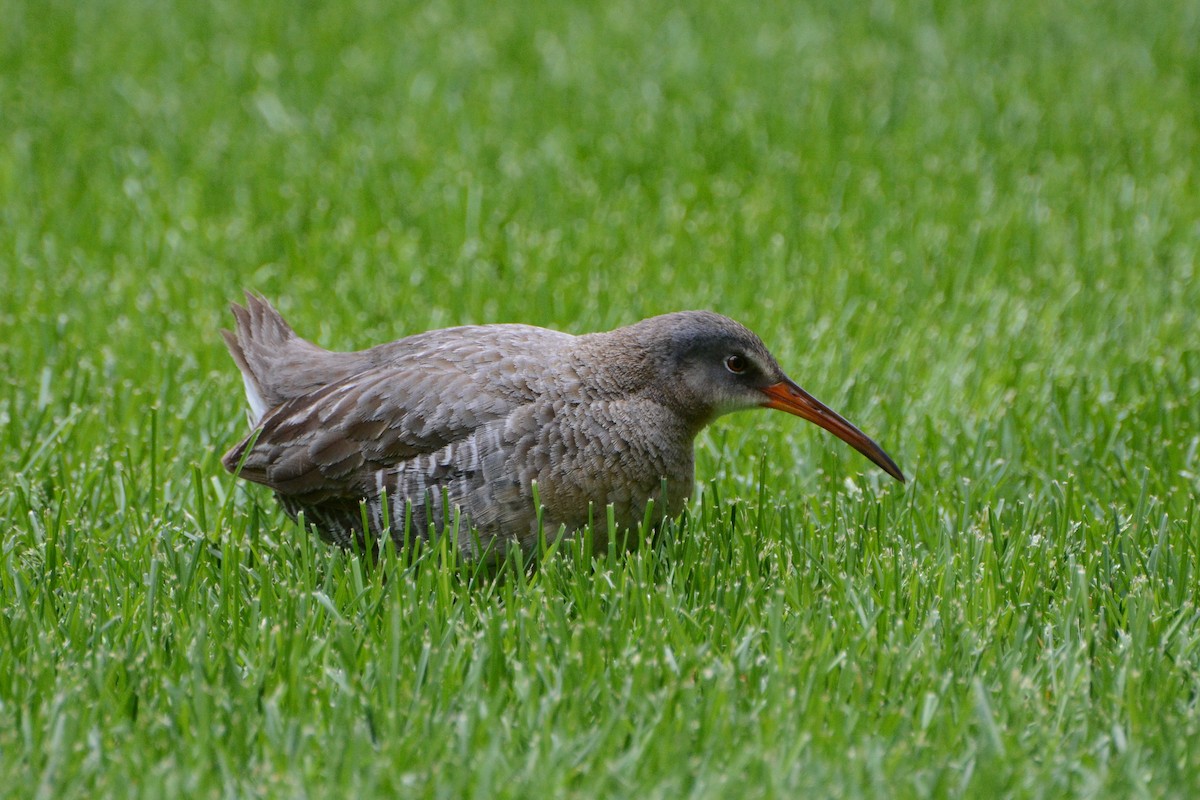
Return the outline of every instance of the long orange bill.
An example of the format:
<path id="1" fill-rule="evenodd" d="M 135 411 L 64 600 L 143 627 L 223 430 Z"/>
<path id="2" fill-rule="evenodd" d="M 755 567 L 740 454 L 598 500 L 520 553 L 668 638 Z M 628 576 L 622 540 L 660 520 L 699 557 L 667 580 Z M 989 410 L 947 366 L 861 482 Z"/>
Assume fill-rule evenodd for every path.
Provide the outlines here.
<path id="1" fill-rule="evenodd" d="M 905 477 L 893 461 L 878 445 L 855 426 L 819 401 L 790 380 L 786 379 L 761 390 L 769 398 L 764 407 L 785 411 L 807 420 L 829 431 L 853 447 L 898 481 L 905 482 Z"/>

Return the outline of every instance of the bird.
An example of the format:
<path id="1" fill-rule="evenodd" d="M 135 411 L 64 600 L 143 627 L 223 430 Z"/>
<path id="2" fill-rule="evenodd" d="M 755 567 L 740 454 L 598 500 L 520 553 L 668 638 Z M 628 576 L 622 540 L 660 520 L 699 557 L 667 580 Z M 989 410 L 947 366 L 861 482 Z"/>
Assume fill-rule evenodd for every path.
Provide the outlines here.
<path id="1" fill-rule="evenodd" d="M 247 291 L 245 307 L 232 302 L 235 330 L 221 332 L 243 379 L 252 431 L 221 459 L 228 472 L 273 490 L 287 515 L 310 524 L 327 542 L 351 549 L 377 547 L 389 537 L 398 545 L 449 535 L 465 560 L 503 556 L 512 546 L 532 555 L 543 536 L 574 535 L 591 525 L 596 553 L 606 550 L 611 533 L 637 531 L 649 505 L 662 519 L 679 517 L 694 485 L 694 440 L 701 430 L 726 413 L 762 407 L 795 414 L 835 434 L 899 482 L 906 477 L 877 443 L 789 379 L 758 336 L 737 321 L 710 311 L 678 311 L 605 332 L 576 335 L 523 324 L 474 325 L 431 330 L 357 352 L 332 352 L 299 337 L 267 299 Z"/>

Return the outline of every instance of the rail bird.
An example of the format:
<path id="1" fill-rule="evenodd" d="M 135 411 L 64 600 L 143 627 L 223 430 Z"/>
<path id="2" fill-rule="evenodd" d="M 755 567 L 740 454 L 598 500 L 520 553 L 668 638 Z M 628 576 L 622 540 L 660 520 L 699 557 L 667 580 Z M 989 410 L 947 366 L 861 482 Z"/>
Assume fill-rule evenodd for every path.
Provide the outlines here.
<path id="1" fill-rule="evenodd" d="M 678 516 L 694 485 L 694 437 L 724 413 L 762 407 L 787 411 L 834 433 L 900 482 L 906 479 L 891 458 L 870 438 L 790 380 L 756 334 L 729 318 L 706 311 L 672 312 L 607 332 L 578 336 L 527 325 L 495 324 L 432 330 L 358 352 L 332 352 L 301 339 L 265 299 L 248 293 L 245 307 L 232 304 L 236 330 L 221 332 L 243 377 L 253 432 L 223 457 L 225 469 L 273 490 L 290 516 L 302 514 L 326 540 L 347 547 L 375 546 L 387 534 L 398 543 L 449 531 L 466 559 L 502 553 L 514 544 L 531 553 L 540 533 L 575 532 L 592 523 L 594 547 L 606 547 L 609 518 L 623 531 L 636 531 L 650 500 L 656 515 Z"/>

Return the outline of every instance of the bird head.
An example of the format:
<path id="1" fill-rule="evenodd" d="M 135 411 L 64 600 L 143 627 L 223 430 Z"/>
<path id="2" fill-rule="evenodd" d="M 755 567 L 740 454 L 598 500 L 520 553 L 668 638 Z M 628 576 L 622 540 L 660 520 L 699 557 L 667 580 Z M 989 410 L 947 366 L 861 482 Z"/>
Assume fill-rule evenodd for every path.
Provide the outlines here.
<path id="1" fill-rule="evenodd" d="M 902 482 L 906 479 L 894 462 L 878 445 L 855 426 L 805 391 L 787 376 L 757 335 L 736 321 L 711 312 L 689 311 L 655 317 L 638 324 L 648 328 L 649 355 L 665 372 L 656 383 L 673 396 L 681 411 L 696 422 L 699 429 L 721 415 L 735 411 L 760 407 L 781 410 L 805 419 L 825 429 L 849 444 L 894 478 Z"/>

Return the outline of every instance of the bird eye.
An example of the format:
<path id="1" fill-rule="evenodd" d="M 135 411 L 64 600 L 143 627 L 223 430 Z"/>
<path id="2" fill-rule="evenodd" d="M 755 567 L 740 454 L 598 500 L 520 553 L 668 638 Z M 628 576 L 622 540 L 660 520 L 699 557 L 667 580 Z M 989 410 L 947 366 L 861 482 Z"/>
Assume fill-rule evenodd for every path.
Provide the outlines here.
<path id="1" fill-rule="evenodd" d="M 745 372 L 748 366 L 746 358 L 738 354 L 734 354 L 727 357 L 725 361 L 726 368 L 732 373 L 737 374 L 741 374 Z"/>

